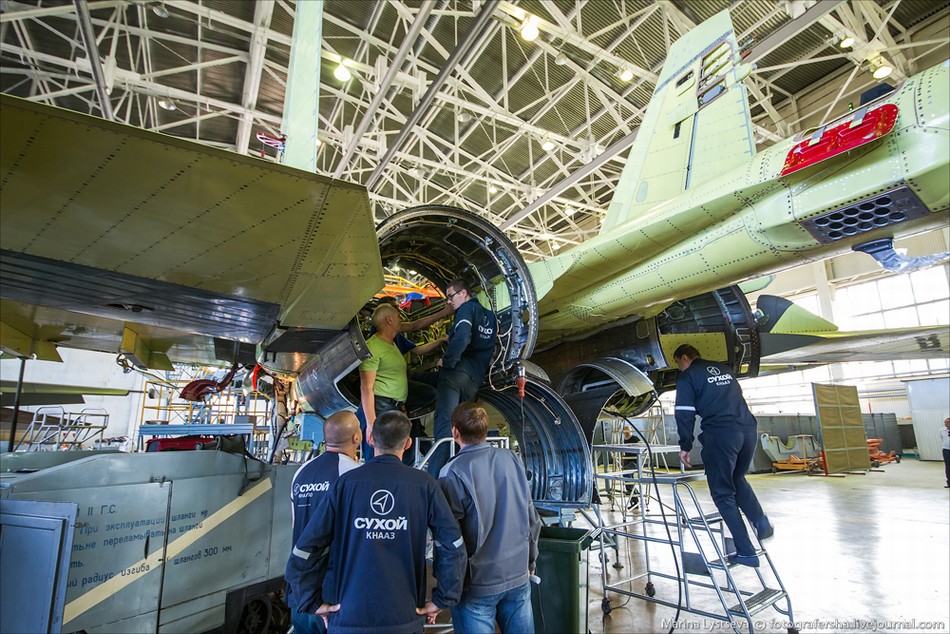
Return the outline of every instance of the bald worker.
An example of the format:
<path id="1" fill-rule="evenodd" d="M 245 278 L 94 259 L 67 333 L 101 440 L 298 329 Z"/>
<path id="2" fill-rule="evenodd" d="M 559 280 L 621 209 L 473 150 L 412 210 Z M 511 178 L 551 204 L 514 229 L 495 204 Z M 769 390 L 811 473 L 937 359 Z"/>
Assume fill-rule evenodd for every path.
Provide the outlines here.
<path id="1" fill-rule="evenodd" d="M 360 383 L 360 405 L 357 414 L 364 436 L 362 447 L 362 457 L 365 462 L 374 456 L 369 442 L 372 437 L 372 426 L 377 417 L 387 411 L 404 410 L 409 391 L 406 360 L 396 341 L 402 329 L 402 321 L 398 310 L 390 304 L 382 303 L 374 310 L 372 319 L 376 332 L 365 342 L 372 355 L 359 365 Z M 440 345 L 441 339 L 412 349 L 414 354 L 424 354 Z"/>
<path id="2" fill-rule="evenodd" d="M 359 421 L 353 413 L 348 411 L 339 411 L 327 418 L 324 424 L 325 452 L 303 464 L 296 472 L 292 481 L 291 498 L 293 506 L 293 544 L 295 544 L 303 530 L 340 475 L 360 466 L 357 460 L 357 450 L 362 438 Z M 307 600 L 300 589 L 288 584 L 287 600 L 292 609 L 292 622 L 296 634 L 322 634 L 327 631 L 322 618 L 313 614 L 298 612 L 294 606 Z M 315 567 L 310 574 L 322 576 L 322 572 Z"/>
<path id="3" fill-rule="evenodd" d="M 467 560 L 460 529 L 436 480 L 426 473 L 401 464 L 402 454 L 411 447 L 410 422 L 403 412 L 391 411 L 379 415 L 373 427 L 376 455 L 362 467 L 340 477 L 297 541 L 284 576 L 301 589 L 295 606 L 299 611 L 327 615 L 330 631 L 345 634 L 422 634 L 427 618 L 433 623 L 439 611 L 455 606 L 461 594 Z M 426 534 L 431 531 L 434 551 L 432 571 L 436 583 L 427 599 Z M 312 559 L 329 560 L 324 572 L 314 575 L 310 572 Z"/>

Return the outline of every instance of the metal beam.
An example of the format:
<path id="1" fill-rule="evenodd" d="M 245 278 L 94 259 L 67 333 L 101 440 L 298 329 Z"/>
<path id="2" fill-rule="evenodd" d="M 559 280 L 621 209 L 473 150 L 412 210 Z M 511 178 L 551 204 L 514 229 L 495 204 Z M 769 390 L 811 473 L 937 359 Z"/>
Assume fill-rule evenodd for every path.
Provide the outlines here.
<path id="1" fill-rule="evenodd" d="M 36 19 L 53 16 L 61 16 L 74 12 L 74 8 L 68 5 L 38 8 L 34 6 L 12 0 L 4 0 L 3 5 L 3 11 L 0 15 L 0 23 L 4 23 L 29 19 Z M 124 7 L 128 5 L 128 0 L 103 0 L 87 3 L 90 10 L 109 8 Z"/>
<path id="2" fill-rule="evenodd" d="M 576 170 L 569 176 L 551 188 L 542 196 L 502 223 L 500 229 L 507 230 L 559 195 L 564 191 L 601 167 L 613 157 L 632 145 L 638 133 L 638 128 L 631 132 L 609 147 L 604 152 L 589 163 Z"/>
<path id="3" fill-rule="evenodd" d="M 482 9 L 464 37 L 446 62 L 439 74 L 430 85 L 399 134 L 394 140 L 365 184 L 368 190 L 372 191 L 395 152 L 399 150 L 411 133 L 414 126 L 426 112 L 440 89 L 461 59 L 465 57 L 475 42 L 477 37 L 486 27 L 491 19 L 497 3 L 493 0 L 489 0 Z"/>
<path id="4" fill-rule="evenodd" d="M 249 58 L 246 66 L 242 102 L 246 112 L 242 116 L 238 126 L 235 145 L 237 153 L 244 154 L 248 150 L 253 122 L 253 111 L 256 107 L 262 72 L 267 46 L 269 26 L 275 5 L 275 0 L 258 0 L 255 5 L 254 25 L 255 29 L 251 34 Z"/>
<path id="5" fill-rule="evenodd" d="M 96 87 L 96 91 L 104 119 L 115 120 L 109 95 L 106 88 L 106 84 L 88 7 L 86 0 L 73 0 L 77 15 L 79 27 Z"/>
<path id="6" fill-rule="evenodd" d="M 375 95 L 366 110 L 343 154 L 333 174 L 333 179 L 339 179 L 375 116 L 377 110 L 386 96 L 391 85 L 408 53 L 414 48 L 417 39 L 435 5 L 430 2 L 424 2 L 420 8 L 412 24 L 401 45 L 390 62 L 386 73 L 377 87 Z"/>
<path id="7" fill-rule="evenodd" d="M 784 24 L 751 48 L 745 62 L 752 63 L 763 57 L 787 41 L 813 24 L 840 4 L 844 0 L 820 0 L 807 9 L 798 17 Z"/>

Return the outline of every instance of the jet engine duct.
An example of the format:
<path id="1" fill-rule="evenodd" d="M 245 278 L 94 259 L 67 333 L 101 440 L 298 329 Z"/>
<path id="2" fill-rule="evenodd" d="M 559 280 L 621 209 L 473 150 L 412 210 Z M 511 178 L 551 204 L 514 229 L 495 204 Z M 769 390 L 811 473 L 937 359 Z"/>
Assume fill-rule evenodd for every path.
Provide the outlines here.
<path id="1" fill-rule="evenodd" d="M 524 400 L 520 399 L 515 382 L 516 373 L 512 372 L 502 377 L 494 376 L 491 384 L 479 391 L 478 398 L 495 410 L 503 417 L 518 440 L 521 456 L 526 466 L 533 499 L 537 506 L 544 508 L 574 507 L 585 508 L 590 505 L 594 482 L 591 454 L 580 425 L 569 406 L 544 382 L 529 375 L 526 383 Z"/>
<path id="2" fill-rule="evenodd" d="M 538 506 L 550 508 L 589 506 L 593 489 L 593 474 L 590 452 L 579 423 L 568 406 L 548 384 L 532 363 L 524 361 L 532 354 L 537 335 L 538 319 L 535 290 L 527 266 L 515 246 L 488 219 L 453 207 L 427 205 L 402 211 L 384 220 L 377 229 L 383 266 L 415 271 L 443 289 L 455 278 L 462 278 L 470 283 L 482 302 L 494 309 L 498 322 L 498 343 L 488 382 L 479 393 L 479 400 L 495 411 L 506 421 L 519 443 L 521 454 L 531 478 L 532 496 Z M 529 370 L 524 399 L 519 399 L 515 382 L 518 364 Z"/>
<path id="3" fill-rule="evenodd" d="M 300 372 L 294 387 L 296 397 L 305 399 L 317 414 L 325 418 L 331 414 L 342 409 L 350 409 L 354 406 L 340 390 L 339 381 L 358 366 L 361 361 L 371 355 L 356 321 L 352 320 L 346 331 L 341 331 L 308 360 Z"/>
<path id="4" fill-rule="evenodd" d="M 692 344 L 708 359 L 721 361 L 731 366 L 738 377 L 757 376 L 761 352 L 759 336 L 754 315 L 745 296 L 738 287 L 733 286 L 675 302 L 656 316 L 606 329 L 579 340 L 564 342 L 535 354 L 532 359 L 547 371 L 576 415 L 590 441 L 600 411 L 615 394 L 624 393 L 627 398 L 617 398 L 613 404 L 627 416 L 636 416 L 647 410 L 661 393 L 675 387 L 676 372 L 672 358 L 673 351 L 682 343 Z"/>
<path id="5" fill-rule="evenodd" d="M 408 209 L 388 217 L 377 228 L 383 266 L 413 270 L 443 289 L 455 278 L 463 278 L 470 284 L 483 302 L 494 310 L 498 321 L 499 351 L 493 364 L 492 372 L 505 371 L 520 360 L 531 356 L 537 336 L 538 320 L 536 295 L 527 266 L 515 246 L 488 220 L 475 214 L 447 206 L 427 205 Z"/>

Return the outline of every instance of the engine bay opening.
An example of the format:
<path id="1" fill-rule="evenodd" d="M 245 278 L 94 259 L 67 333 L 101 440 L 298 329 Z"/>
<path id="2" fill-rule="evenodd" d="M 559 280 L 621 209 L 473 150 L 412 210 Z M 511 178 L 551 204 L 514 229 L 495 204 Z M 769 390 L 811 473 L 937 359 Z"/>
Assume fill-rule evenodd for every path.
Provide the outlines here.
<path id="1" fill-rule="evenodd" d="M 517 440 L 519 452 L 525 464 L 533 499 L 539 508 L 585 508 L 590 505 L 594 484 L 591 452 L 579 424 L 568 406 L 546 382 L 530 378 L 526 381 L 524 399 L 519 398 L 514 374 L 496 378 L 492 385 L 487 384 L 478 394 L 479 401 L 489 410 L 490 422 L 498 427 L 507 427 Z"/>
<path id="2" fill-rule="evenodd" d="M 475 214 L 451 207 L 428 205 L 405 210 L 387 218 L 377 227 L 382 263 L 385 268 L 415 271 L 444 292 L 446 285 L 456 278 L 464 279 L 471 285 L 481 303 L 495 312 L 498 323 L 498 346 L 490 373 L 504 372 L 520 360 L 531 356 L 537 335 L 538 320 L 536 296 L 527 266 L 515 246 L 488 220 Z"/>
<path id="3" fill-rule="evenodd" d="M 377 229 L 383 266 L 392 275 L 404 275 L 419 288 L 432 290 L 415 303 L 399 291 L 405 287 L 385 289 L 365 306 L 336 350 L 300 374 L 297 392 L 323 417 L 339 409 L 360 406 L 359 352 L 366 349 L 365 338 L 370 337 L 369 317 L 384 295 L 398 296 L 399 305 L 410 322 L 438 312 L 445 306 L 445 288 L 458 277 L 468 282 L 481 304 L 494 312 L 498 321 L 497 343 L 487 381 L 478 393 L 478 400 L 489 412 L 493 427 L 509 437 L 510 446 L 520 453 L 528 473 L 534 501 L 539 508 L 586 507 L 590 505 L 594 484 L 589 445 L 574 413 L 527 358 L 532 354 L 537 334 L 538 315 L 536 297 L 527 266 L 515 247 L 489 220 L 462 210 L 435 205 L 407 209 L 384 220 Z M 410 390 L 408 414 L 423 424 L 427 436 L 432 436 L 434 396 L 428 407 L 416 408 L 411 405 L 413 373 L 432 371 L 440 355 L 434 353 L 425 358 L 412 358 L 409 367 Z M 417 346 L 444 335 L 451 324 L 451 316 L 425 329 L 408 335 Z M 527 367 L 528 376 L 523 399 L 519 397 L 516 381 L 519 366 Z"/>

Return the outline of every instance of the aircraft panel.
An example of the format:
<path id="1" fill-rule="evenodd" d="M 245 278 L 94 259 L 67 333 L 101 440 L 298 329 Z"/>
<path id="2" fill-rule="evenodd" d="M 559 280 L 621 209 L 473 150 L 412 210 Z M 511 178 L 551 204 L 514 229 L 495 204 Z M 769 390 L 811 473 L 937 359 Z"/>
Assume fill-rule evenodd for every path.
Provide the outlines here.
<path id="1" fill-rule="evenodd" d="M 193 288 L 223 295 L 248 298 L 281 306 L 279 318 L 283 326 L 341 329 L 384 283 L 367 193 L 362 188 L 254 158 L 239 155 L 80 114 L 33 104 L 4 95 L 0 160 L 3 229 L 0 246 L 6 250 Z"/>
<path id="2" fill-rule="evenodd" d="M 856 361 L 880 361 L 918 359 L 946 359 L 950 348 L 950 326 L 940 325 L 875 331 L 832 332 L 809 334 L 784 334 L 762 333 L 763 363 L 771 365 L 823 364 Z"/>
<path id="3" fill-rule="evenodd" d="M 121 320 L 20 303 L 4 299 L 0 301 L 0 313 L 5 327 L 0 342 L 0 347 L 11 350 L 11 342 L 6 340 L 8 327 L 28 341 L 50 342 L 70 348 L 112 353 L 121 352 L 123 334 L 130 325 L 149 350 L 153 352 L 166 354 L 172 360 L 186 363 L 219 364 L 223 361 L 216 358 L 213 337 L 130 323 Z"/>
<path id="4" fill-rule="evenodd" d="M 755 153 L 747 100 L 736 69 L 739 60 L 735 35 L 728 11 L 723 11 L 684 34 L 671 47 L 602 226 L 600 234 L 605 234 L 647 213 L 660 203 L 712 180 L 747 162 Z"/>

